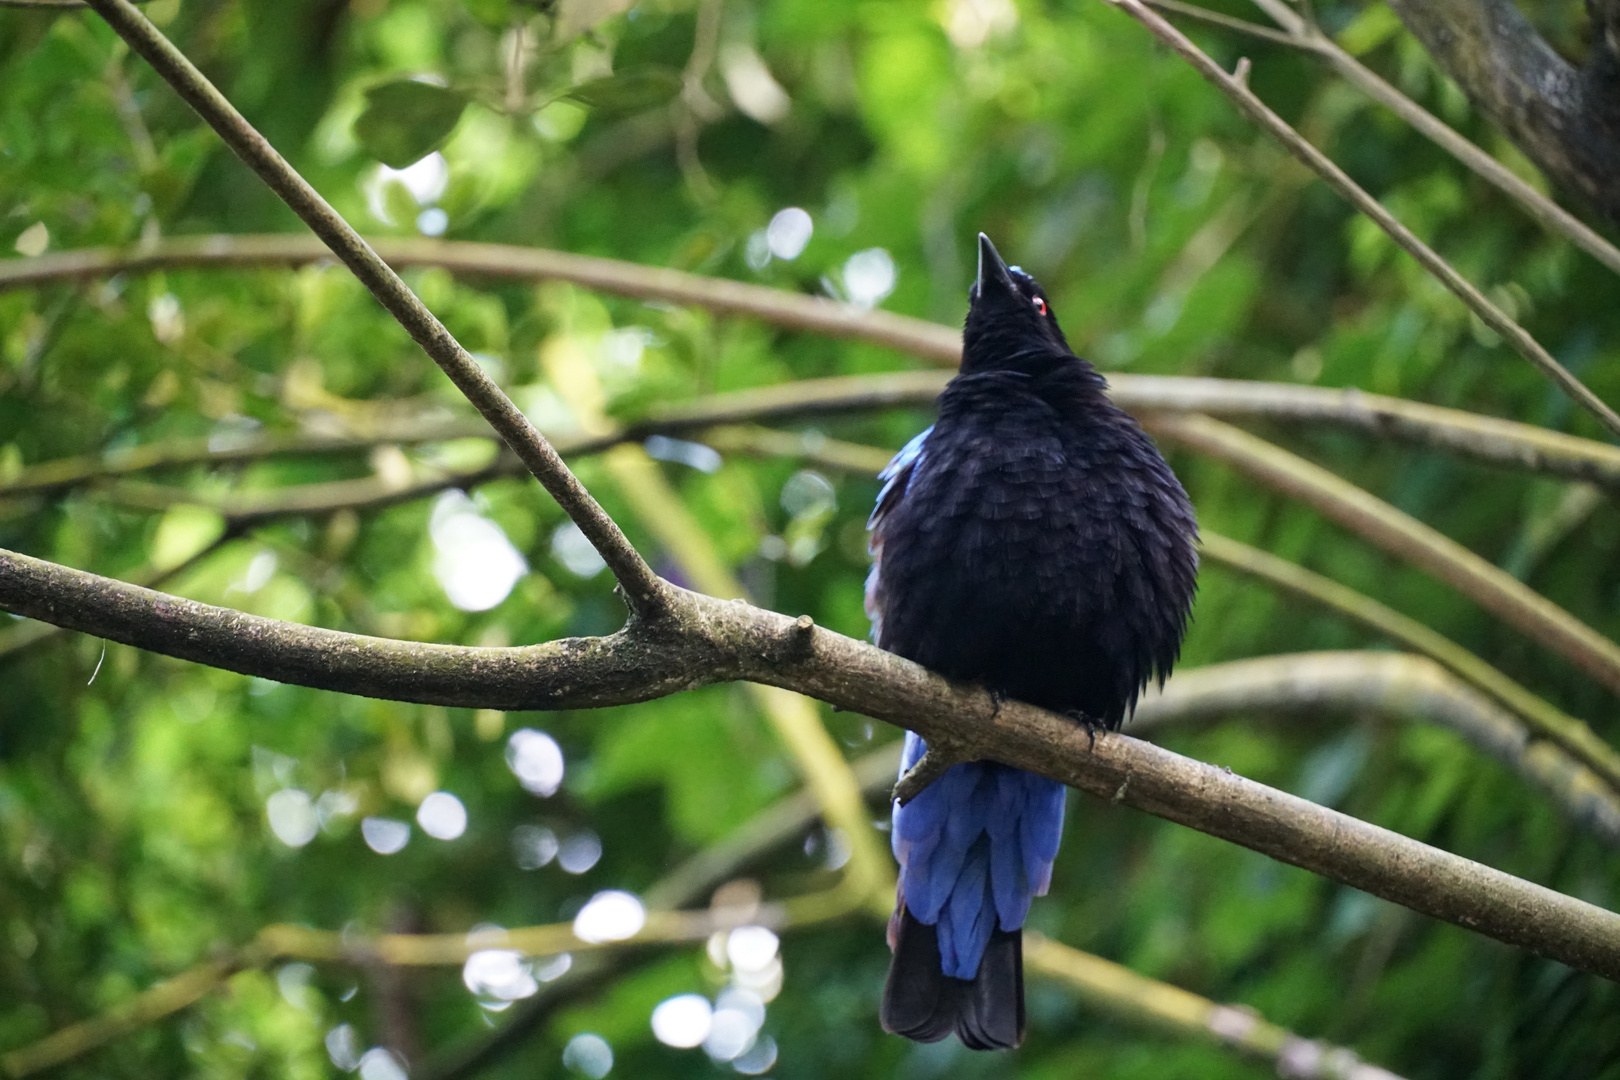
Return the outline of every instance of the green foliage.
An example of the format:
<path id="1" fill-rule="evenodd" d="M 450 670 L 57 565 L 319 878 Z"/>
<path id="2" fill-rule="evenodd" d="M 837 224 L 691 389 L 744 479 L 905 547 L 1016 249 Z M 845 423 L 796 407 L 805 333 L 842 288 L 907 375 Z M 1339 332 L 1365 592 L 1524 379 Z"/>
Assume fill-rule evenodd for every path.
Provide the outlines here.
<path id="1" fill-rule="evenodd" d="M 443 144 L 459 121 L 467 104 L 466 96 L 445 88 L 411 80 L 385 83 L 366 91 L 366 107 L 354 123 L 355 135 L 363 150 L 390 167 L 401 169 L 417 161 Z"/>
<path id="2" fill-rule="evenodd" d="M 1379 232 L 1295 168 L 1193 72 L 1105 3 L 727 0 L 706 44 L 696 3 L 480 0 L 155 0 L 144 9 L 362 232 L 554 247 L 818 294 L 849 296 L 852 256 L 882 247 L 897 270 L 883 308 L 952 324 L 961 319 L 977 229 L 1046 283 L 1071 342 L 1106 369 L 1359 387 L 1595 435 L 1595 425 L 1496 341 Z M 720 687 L 602 712 L 509 716 L 352 698 L 209 670 L 68 634 L 0 654 L 0 1053 L 110 1007 L 272 924 L 446 932 L 567 920 L 599 889 L 642 890 L 800 785 L 796 767 L 742 687 Z M 1406 1077 L 1620 1077 L 1617 989 L 1162 821 L 1078 797 L 1052 889 L 1031 917 L 1042 932 L 1361 1055 Z M 535 484 L 501 479 L 468 493 L 232 528 L 214 506 L 294 487 L 480 466 L 494 451 L 476 440 L 170 469 L 133 479 L 180 496 L 172 506 L 111 482 L 0 502 L 0 546 L 129 580 L 169 572 L 163 590 L 261 615 L 411 640 L 502 646 L 617 630 L 624 610 Z M 0 481 L 39 462 L 183 439 L 347 431 L 473 414 L 409 339 L 341 267 L 185 268 L 0 293 Z M 165 87 L 86 11 L 0 8 L 0 250 L 9 256 L 188 235 L 295 230 L 297 223 Z M 918 366 L 893 352 L 585 290 L 411 270 L 407 279 L 521 407 L 548 431 L 578 426 L 558 383 L 559 355 L 585 364 L 619 420 L 709 393 Z M 1323 69 L 1275 44 L 1199 29 L 1195 37 L 1228 67 L 1249 56 L 1255 88 L 1611 402 L 1620 400 L 1614 279 Z M 1175 749 L 1603 905 L 1620 903 L 1614 855 L 1452 734 L 1391 716 L 1237 717 L 1163 737 Z M 878 1033 L 874 1013 L 885 960 L 880 926 L 855 919 L 784 937 L 785 980 L 762 1029 L 781 1049 L 772 1076 L 1263 1077 L 1272 1067 L 1113 1016 L 1053 982 L 1031 982 L 1029 1043 L 1012 1059 L 904 1044 Z M 359 1048 L 410 1043 L 413 1073 L 513 1016 L 482 1006 L 451 969 L 388 977 L 361 965 L 241 972 L 221 994 L 59 1070 L 61 1077 L 332 1075 L 329 1034 L 349 1024 Z M 1620 633 L 1620 513 L 1566 485 L 1325 429 L 1261 430 L 1453 536 L 1612 637 Z M 862 636 L 863 527 L 874 479 L 731 453 L 712 473 L 670 460 L 662 472 L 757 601 Z M 1450 590 L 1215 462 L 1173 454 L 1206 526 L 1310 566 L 1435 626 L 1610 737 L 1614 697 Z M 647 1014 L 671 994 L 718 994 L 728 976 L 700 946 L 633 955 L 602 992 L 573 1000 L 484 1076 L 560 1075 L 567 1040 L 590 1031 L 613 1045 L 615 1075 L 714 1076 L 732 1068 L 655 1041 Z M 1358 627 L 1209 566 L 1184 662 L 1383 644 Z M 1485 146 L 1520 164 L 1382 8 L 1328 3 L 1317 14 L 1364 61 Z M 478 561 L 521 560 L 510 588 L 486 606 L 453 602 L 445 529 L 494 540 Z M 749 865 L 767 899 L 826 882 L 829 839 L 816 829 Z M 568 763 L 560 791 L 524 791 L 502 753 L 519 728 L 547 731 Z M 928 422 L 917 410 L 788 424 L 892 450 Z M 598 459 L 576 468 L 661 573 L 680 574 Z M 415 818 L 435 790 L 462 800 L 466 833 L 434 840 Z M 788 206 L 815 222 L 803 252 L 771 254 L 766 228 Z M 851 759 L 896 736 L 852 716 L 826 717 Z M 366 819 L 410 825 L 409 843 L 391 855 L 366 841 Z M 538 836 L 601 858 L 533 865 Z M 0 650 L 27 627 L 0 618 Z"/>

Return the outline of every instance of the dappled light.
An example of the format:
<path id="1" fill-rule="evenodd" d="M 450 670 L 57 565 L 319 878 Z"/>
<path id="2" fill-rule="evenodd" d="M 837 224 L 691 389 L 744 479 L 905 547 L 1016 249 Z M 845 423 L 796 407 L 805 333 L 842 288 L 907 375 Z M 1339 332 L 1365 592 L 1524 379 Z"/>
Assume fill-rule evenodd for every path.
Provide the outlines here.
<path id="1" fill-rule="evenodd" d="M 279 841 L 290 847 L 299 848 L 309 843 L 318 833 L 320 824 L 313 802 L 307 792 L 295 789 L 284 789 L 271 794 L 266 803 L 266 814 L 271 830 Z"/>
<path id="2" fill-rule="evenodd" d="M 514 1001 L 529 997 L 538 991 L 539 983 L 528 961 L 517 951 L 502 949 L 485 949 L 473 953 L 463 965 L 462 978 L 469 991 L 479 998 L 483 1007 L 496 1011 L 506 1008 Z"/>

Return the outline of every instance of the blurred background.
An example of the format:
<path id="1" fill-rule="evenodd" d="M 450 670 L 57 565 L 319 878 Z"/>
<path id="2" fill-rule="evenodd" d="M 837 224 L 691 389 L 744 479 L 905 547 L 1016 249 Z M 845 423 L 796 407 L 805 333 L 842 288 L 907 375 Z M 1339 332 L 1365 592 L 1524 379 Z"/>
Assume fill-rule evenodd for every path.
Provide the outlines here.
<path id="1" fill-rule="evenodd" d="M 1042 282 L 1074 348 L 1109 373 L 1212 376 L 1364 389 L 1596 436 L 1599 427 L 1136 22 L 1098 0 L 640 0 L 154 0 L 142 8 L 357 228 L 370 237 L 492 241 L 671 267 L 959 325 L 979 230 Z M 835 886 L 854 850 L 885 844 L 882 783 L 870 787 L 871 835 L 855 842 L 790 799 L 803 783 L 769 710 L 806 710 L 729 684 L 622 709 L 515 715 L 368 700 L 248 678 L 0 617 L 0 1052 L 19 1049 L 287 922 L 344 934 L 475 931 L 561 922 L 621 938 L 653 908 L 814 895 Z M 614 631 L 624 618 L 600 559 L 533 482 L 504 473 L 472 410 L 347 272 L 332 265 L 188 265 L 0 291 L 0 546 L 255 614 L 373 635 L 494 647 Z M 813 925 L 749 926 L 705 941 L 532 958 L 496 946 L 440 968 L 289 960 L 249 967 L 211 994 L 59 1068 L 61 1076 L 397 1077 L 1235 1077 L 1336 1074 L 1327 1065 L 1250 1055 L 1032 972 L 1027 1044 L 1009 1057 L 914 1045 L 879 1031 L 875 1009 L 888 955 L 879 918 L 854 909 Z M 1617 988 L 1181 827 L 1076 794 L 1050 897 L 1035 903 L 1033 930 L 1414 1078 L 1620 1077 Z M 98 19 L 83 10 L 0 8 L 0 253 L 15 259 L 213 234 L 298 233 L 300 223 Z M 661 574 L 706 589 L 728 574 L 759 603 L 864 638 L 865 524 L 880 462 L 930 421 L 925 407 L 775 420 L 775 444 L 755 430 L 649 439 L 641 450 L 571 462 Z M 573 286 L 414 268 L 406 279 L 545 432 L 575 437 L 676 402 L 807 379 L 929 369 L 897 351 Z M 1153 733 L 1165 746 L 1611 908 L 1620 886 L 1615 850 L 1520 776 L 1410 708 L 1226 716 Z M 1319 63 L 1288 44 L 1182 23 L 1225 68 L 1248 56 L 1251 86 L 1609 401 L 1620 400 L 1615 279 Z M 1620 634 L 1620 513 L 1598 488 L 1317 425 L 1246 424 L 1455 538 L 1611 637 Z M 1564 710 L 1613 734 L 1614 695 L 1442 583 L 1216 461 L 1166 447 L 1206 526 L 1333 577 L 1442 632 Z M 1182 667 L 1305 650 L 1389 648 L 1365 626 L 1208 563 Z M 1314 14 L 1339 44 L 1536 184 L 1546 186 L 1381 4 L 1327 2 Z M 881 778 L 897 729 L 811 705 L 845 757 Z M 1532 4 L 1538 28 L 1573 57 L 1586 48 L 1579 3 Z M 113 476 L 93 463 L 148 445 L 179 454 L 163 469 Z M 88 456 L 71 484 L 6 491 L 37 465 Z M 338 451 L 228 455 L 270 441 L 350 440 Z M 741 851 L 707 878 L 687 859 Z M 285 504 L 288 490 L 327 499 L 309 513 Z M 1218 9 L 1265 22 L 1238 0 Z"/>

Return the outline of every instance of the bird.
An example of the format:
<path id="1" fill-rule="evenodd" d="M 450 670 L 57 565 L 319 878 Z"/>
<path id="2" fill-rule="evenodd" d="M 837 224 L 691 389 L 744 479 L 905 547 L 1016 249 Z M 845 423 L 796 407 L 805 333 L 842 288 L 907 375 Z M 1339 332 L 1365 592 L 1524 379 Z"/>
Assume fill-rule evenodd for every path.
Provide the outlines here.
<path id="1" fill-rule="evenodd" d="M 969 291 L 960 368 L 938 398 L 936 422 L 904 447 L 880 475 L 882 486 L 868 524 L 871 565 L 864 596 L 876 644 L 954 680 L 983 686 L 997 703 L 1010 698 L 1065 714 L 1091 732 L 1118 730 L 1151 680 L 1163 683 L 1177 659 L 1191 614 L 1198 567 L 1196 516 L 1190 499 L 1150 437 L 1108 397 L 1105 377 L 1071 350 L 1042 287 L 1020 268 L 1007 266 L 986 234 L 979 233 L 977 277 Z M 899 866 L 896 906 L 887 931 L 892 957 L 879 1014 L 884 1030 L 926 1043 L 955 1036 L 970 1049 L 1016 1048 L 1025 1035 L 1021 932 L 1033 897 L 1047 893 L 1063 827 L 1066 789 L 1057 781 L 991 761 L 957 762 L 893 812 L 890 841 Z M 902 777 L 924 757 L 928 744 L 910 732 L 903 747 Z"/>

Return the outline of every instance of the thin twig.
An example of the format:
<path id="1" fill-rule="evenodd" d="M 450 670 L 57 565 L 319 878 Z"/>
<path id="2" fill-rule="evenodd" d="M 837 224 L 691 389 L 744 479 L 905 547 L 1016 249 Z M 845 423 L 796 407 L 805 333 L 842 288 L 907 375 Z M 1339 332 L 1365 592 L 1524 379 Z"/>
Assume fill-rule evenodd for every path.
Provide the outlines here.
<path id="1" fill-rule="evenodd" d="M 1537 735 L 1551 740 L 1603 779 L 1615 794 L 1620 796 L 1620 754 L 1596 735 L 1589 726 L 1536 695 L 1475 654 L 1428 627 L 1347 586 L 1264 551 L 1205 529 L 1200 534 L 1203 555 L 1221 564 L 1256 577 L 1296 595 L 1341 612 L 1393 640 L 1431 658 L 1510 709 Z"/>
<path id="2" fill-rule="evenodd" d="M 1301 42 L 1292 34 L 1179 0 L 1144 0 L 1148 5 L 1161 11 L 1186 17 L 1205 24 L 1232 30 L 1260 39 L 1300 48 Z"/>
<path id="3" fill-rule="evenodd" d="M 1531 638 L 1570 659 L 1610 690 L 1620 694 L 1620 647 L 1573 616 L 1569 612 L 1450 538 L 1327 470 L 1258 437 L 1206 416 L 1158 414 L 1146 421 L 1153 433 L 1231 464 L 1277 490 L 1303 502 L 1402 559 L 1420 567 L 1449 584 Z"/>
<path id="4" fill-rule="evenodd" d="M 363 283 L 481 413 L 594 545 L 620 584 L 631 610 L 641 616 L 656 616 L 661 610 L 663 591 L 658 579 L 611 519 L 571 473 L 555 450 L 400 278 L 196 68 L 129 0 L 86 0 L 138 54 L 139 53 L 303 221 Z"/>
<path id="5" fill-rule="evenodd" d="M 1103 0 L 1133 16 L 1157 38 L 1190 63 L 1204 77 L 1228 95 L 1243 113 L 1274 137 L 1384 231 L 1462 301 L 1480 319 L 1602 423 L 1611 432 L 1620 436 L 1620 414 L 1598 398 L 1530 335 L 1358 185 L 1347 174 L 1270 109 L 1251 91 L 1141 0 Z"/>
<path id="6" fill-rule="evenodd" d="M 1379 76 L 1293 8 L 1277 0 L 1254 0 L 1283 30 L 1279 30 L 1178 0 L 1144 0 L 1151 8 L 1309 52 L 1324 58 L 1337 73 L 1387 108 L 1484 179 L 1521 204 L 1524 210 L 1542 225 L 1588 253 L 1606 267 L 1620 274 L 1620 249 L 1574 215 L 1514 173 L 1508 167 Z"/>
<path id="7" fill-rule="evenodd" d="M 1359 62 L 1303 14 L 1278 0 L 1253 1 L 1286 31 L 1285 42 L 1323 57 L 1341 76 L 1394 113 L 1485 180 L 1518 202 L 1532 218 L 1583 250 L 1612 271 L 1620 274 L 1620 249 L 1565 209 L 1514 173 L 1509 168 Z M 1156 6 L 1165 6 L 1165 0 L 1148 0 Z M 1177 4 L 1177 11 L 1191 6 Z"/>

